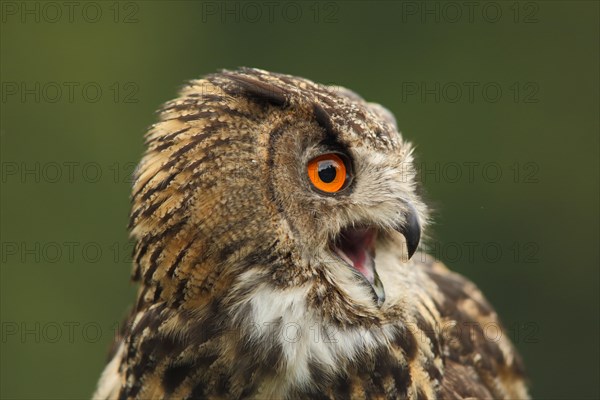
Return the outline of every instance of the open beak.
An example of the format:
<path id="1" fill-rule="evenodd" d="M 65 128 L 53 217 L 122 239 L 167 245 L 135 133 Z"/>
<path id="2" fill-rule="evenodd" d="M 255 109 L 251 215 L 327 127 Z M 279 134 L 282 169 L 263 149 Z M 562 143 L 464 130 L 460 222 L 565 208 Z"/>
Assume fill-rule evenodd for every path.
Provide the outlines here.
<path id="1" fill-rule="evenodd" d="M 378 231 L 376 227 L 351 227 L 342 229 L 338 237 L 332 245 L 332 250 L 345 262 L 364 278 L 371 286 L 377 305 L 381 306 L 385 300 L 385 293 L 383 285 L 377 273 L 375 263 L 375 247 Z M 417 215 L 413 207 L 409 205 L 409 210 L 405 215 L 404 222 L 395 228 L 399 232 L 405 237 L 409 259 L 410 259 L 417 249 L 420 240 L 421 230 Z"/>

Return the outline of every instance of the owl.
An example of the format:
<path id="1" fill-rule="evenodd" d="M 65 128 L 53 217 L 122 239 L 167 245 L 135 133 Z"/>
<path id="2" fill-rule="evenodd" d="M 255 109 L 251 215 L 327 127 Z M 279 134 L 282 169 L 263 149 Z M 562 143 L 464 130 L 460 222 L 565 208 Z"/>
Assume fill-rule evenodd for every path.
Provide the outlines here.
<path id="1" fill-rule="evenodd" d="M 177 98 L 163 106 L 159 120 L 146 135 L 147 149 L 135 174 L 129 229 L 135 241 L 132 279 L 140 284 L 137 299 L 121 335 L 114 343 L 109 362 L 101 377 L 93 399 L 399 399 L 528 398 L 522 362 L 501 326 L 497 315 L 475 285 L 417 249 L 429 222 L 428 209 L 419 195 L 411 145 L 402 138 L 393 115 L 385 107 L 367 102 L 349 89 L 317 84 L 305 79 L 247 67 L 234 71 L 222 71 L 188 83 Z"/>

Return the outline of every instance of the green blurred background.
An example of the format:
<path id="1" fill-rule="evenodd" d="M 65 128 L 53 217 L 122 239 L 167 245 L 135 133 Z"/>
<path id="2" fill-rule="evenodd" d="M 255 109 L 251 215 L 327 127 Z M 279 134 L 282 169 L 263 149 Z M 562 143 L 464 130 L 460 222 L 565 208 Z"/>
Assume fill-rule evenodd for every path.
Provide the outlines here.
<path id="1" fill-rule="evenodd" d="M 599 187 L 599 83 L 599 7 L 596 1 L 491 2 L 366 2 L 196 2 L 189 1 L 79 2 L 71 9 L 63 3 L 3 1 L 2 6 L 1 51 L 2 110 L 1 115 L 1 243 L 1 397 L 19 399 L 88 399 L 104 366 L 109 344 L 136 291 L 129 282 L 131 246 L 127 237 L 130 186 L 128 178 L 143 149 L 143 135 L 161 103 L 172 98 L 184 82 L 225 67 L 250 66 L 303 76 L 316 81 L 346 86 L 394 111 L 404 136 L 416 144 L 426 195 L 437 211 L 430 251 L 456 270 L 475 281 L 497 309 L 526 362 L 535 398 L 599 398 Z"/>

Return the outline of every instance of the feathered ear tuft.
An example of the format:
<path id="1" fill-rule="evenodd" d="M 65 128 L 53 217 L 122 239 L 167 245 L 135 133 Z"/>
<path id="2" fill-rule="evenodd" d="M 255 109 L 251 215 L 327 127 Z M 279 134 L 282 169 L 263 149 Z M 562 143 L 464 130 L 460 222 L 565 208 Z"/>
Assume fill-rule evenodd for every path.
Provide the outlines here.
<path id="1" fill-rule="evenodd" d="M 281 108 L 286 107 L 289 103 L 289 93 L 285 90 L 271 83 L 260 80 L 260 76 L 251 76 L 234 72 L 224 71 L 220 76 L 225 78 L 234 83 L 233 85 L 226 85 L 222 88 L 225 92 L 233 96 L 242 96 L 259 103 L 265 103 Z M 242 72 L 253 71 L 247 69 Z"/>

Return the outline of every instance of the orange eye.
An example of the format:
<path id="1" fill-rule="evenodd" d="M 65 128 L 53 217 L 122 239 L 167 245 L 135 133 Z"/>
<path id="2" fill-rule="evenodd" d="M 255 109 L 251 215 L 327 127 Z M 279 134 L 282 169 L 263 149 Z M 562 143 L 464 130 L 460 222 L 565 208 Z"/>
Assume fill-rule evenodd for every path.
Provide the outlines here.
<path id="1" fill-rule="evenodd" d="M 346 165 L 340 156 L 333 153 L 329 153 L 317 157 L 309 161 L 307 168 L 308 176 L 314 187 L 323 192 L 330 193 L 338 192 L 344 185 L 347 179 Z"/>

